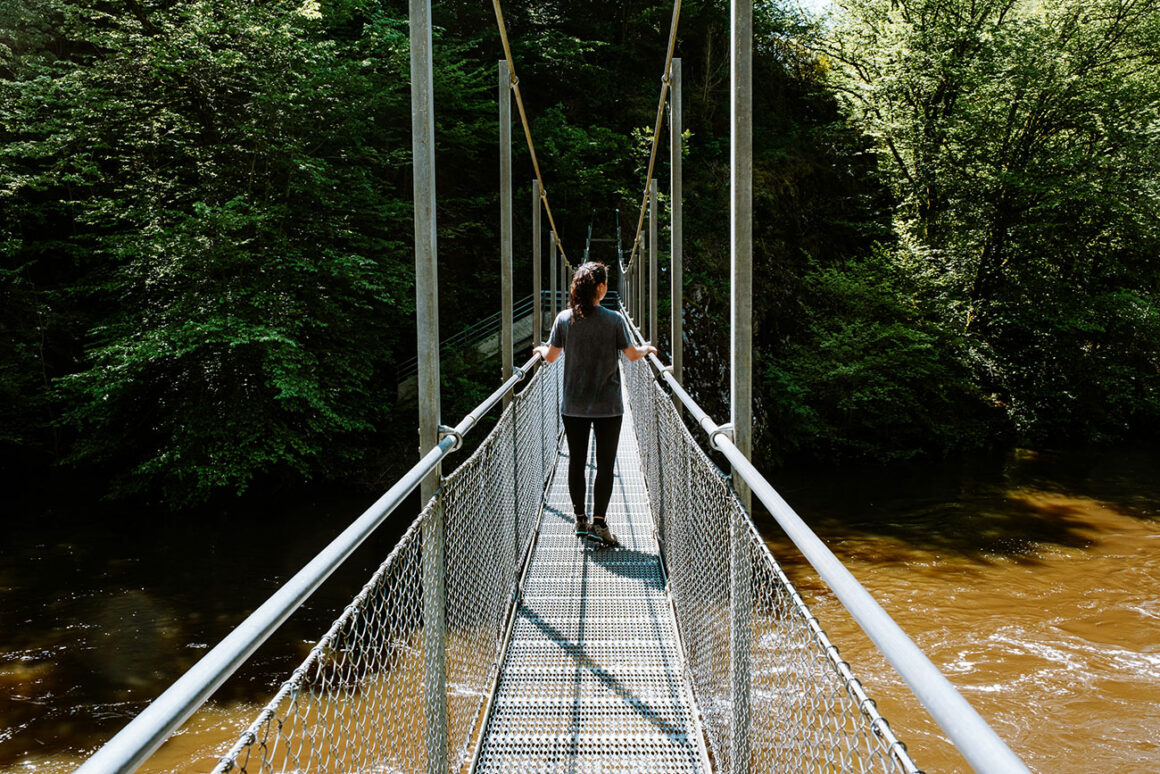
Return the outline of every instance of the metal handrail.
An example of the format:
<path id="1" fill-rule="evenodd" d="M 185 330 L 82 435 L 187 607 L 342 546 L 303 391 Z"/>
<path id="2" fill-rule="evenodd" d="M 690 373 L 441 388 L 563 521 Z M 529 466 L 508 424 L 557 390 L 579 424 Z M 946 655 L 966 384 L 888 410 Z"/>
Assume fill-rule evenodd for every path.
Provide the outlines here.
<path id="1" fill-rule="evenodd" d="M 729 426 L 717 424 L 692 398 L 658 357 L 650 354 L 648 358 L 658 376 L 671 390 L 701 427 L 708 433 L 711 446 L 722 453 L 732 466 L 733 472 L 745 482 L 863 630 L 904 680 L 923 706 L 950 738 L 953 744 L 975 770 L 989 774 L 1007 774 L 1030 771 L 997 734 L 799 516 L 732 442 Z M 644 342 L 642 334 L 622 308 L 632 334 L 640 344 Z"/>
<path id="2" fill-rule="evenodd" d="M 456 346 L 466 345 L 480 341 L 500 330 L 502 312 L 497 312 L 450 336 L 441 343 L 441 351 Z M 513 306 L 513 318 L 517 320 L 531 315 L 535 294 L 529 294 Z M 400 364 L 397 370 L 397 377 L 400 382 L 416 374 L 418 359 L 412 356 Z M 619 292 L 610 290 L 602 305 L 615 310 L 619 308 Z M 568 300 L 568 291 L 560 290 L 556 292 L 558 306 L 563 306 Z M 540 290 L 541 297 L 551 297 L 552 291 Z"/>
<path id="3" fill-rule="evenodd" d="M 441 342 L 441 351 L 453 347 L 474 344 L 501 330 L 502 312 L 496 312 L 451 335 Z M 535 294 L 529 294 L 514 305 L 512 317 L 517 320 L 532 314 Z M 397 369 L 397 378 L 401 381 L 415 375 L 418 361 L 417 356 L 412 356 L 400 363 Z M 557 299 L 566 298 L 566 291 L 557 291 Z M 541 297 L 551 296 L 551 291 L 540 290 Z"/>
<path id="4" fill-rule="evenodd" d="M 357 519 L 235 629 L 76 770 L 74 774 L 128 774 L 134 771 L 248 659 L 290 615 L 294 613 L 439 464 L 442 459 L 460 446 L 463 437 L 540 361 L 540 354 L 534 354 L 527 362 L 453 428 L 443 428 L 441 441 Z"/>

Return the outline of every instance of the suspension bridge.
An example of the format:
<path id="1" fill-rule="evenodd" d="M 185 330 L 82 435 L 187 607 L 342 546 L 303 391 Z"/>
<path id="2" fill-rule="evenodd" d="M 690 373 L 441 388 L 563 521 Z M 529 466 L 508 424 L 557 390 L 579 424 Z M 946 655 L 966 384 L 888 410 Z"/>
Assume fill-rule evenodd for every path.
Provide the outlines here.
<path id="1" fill-rule="evenodd" d="M 453 427 L 440 422 L 430 3 L 410 0 L 418 342 L 415 388 L 420 404 L 420 461 L 263 605 L 77 770 L 82 774 L 134 771 L 417 489 L 423 509 L 374 574 L 219 762 L 214 772 L 480 772 L 919 772 L 902 739 L 887 721 L 768 549 L 749 516 L 756 496 L 974 769 L 983 772 L 1026 772 L 1023 764 L 749 462 L 751 342 L 751 4 L 735 1 L 731 7 L 733 123 L 731 416 L 724 424 L 708 416 L 681 385 L 680 60 L 673 57 L 681 2 L 676 0 L 640 216 L 630 252 L 618 247 L 620 292 L 615 302 L 638 343 L 657 339 L 657 182 L 653 175 L 666 105 L 671 139 L 671 350 L 668 364 L 656 356 L 621 365 L 626 405 L 609 522 L 622 545 L 597 549 L 574 537 L 566 480 L 569 453 L 560 422 L 563 362 L 547 365 L 537 355 L 515 368 L 516 319 L 530 318 L 529 342 L 544 335 L 544 306 L 554 315 L 569 267 L 550 207 L 520 93 L 499 0 L 493 0 L 506 58 L 499 63 L 502 307 L 498 317 L 503 381 L 488 398 Z M 512 308 L 511 97 L 515 98 L 534 166 L 531 312 Z M 503 411 L 475 451 L 447 476 L 441 464 L 500 405 Z M 548 216 L 551 234 L 547 278 L 541 274 L 540 212 Z M 719 470 L 701 444 L 723 454 L 732 471 Z"/>

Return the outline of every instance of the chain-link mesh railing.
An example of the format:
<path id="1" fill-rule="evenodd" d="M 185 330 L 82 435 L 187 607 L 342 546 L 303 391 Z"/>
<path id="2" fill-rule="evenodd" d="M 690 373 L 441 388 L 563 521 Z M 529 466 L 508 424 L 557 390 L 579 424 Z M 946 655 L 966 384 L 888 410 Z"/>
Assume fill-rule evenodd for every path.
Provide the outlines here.
<path id="1" fill-rule="evenodd" d="M 626 365 L 629 396 L 649 494 L 663 550 L 680 632 L 715 767 L 717 771 L 868 772 L 914 772 L 918 770 L 775 560 L 718 469 L 696 443 L 645 361 Z M 734 749 L 747 744 L 748 765 L 735 759 Z"/>
<path id="2" fill-rule="evenodd" d="M 560 430 L 561 365 L 541 368 L 524 391 L 516 395 L 480 448 L 447 479 L 373 576 L 214 771 L 221 772 L 430 772 L 428 750 L 447 749 L 447 771 L 459 770 L 470 753 L 497 664 L 518 572 L 533 535 L 544 485 L 554 463 Z M 428 708 L 446 706 L 446 739 L 430 740 L 430 730 L 445 724 L 429 724 Z M 445 612 L 433 616 L 424 603 L 424 590 L 444 588 Z M 442 669 L 445 684 L 432 669 L 429 636 L 444 642 Z M 429 559 L 442 553 L 443 561 L 423 563 L 425 551 Z"/>
<path id="3" fill-rule="evenodd" d="M 544 483 L 557 456 L 562 367 L 544 368 L 512 402 L 478 450 L 449 477 L 378 570 L 215 770 L 219 772 L 410 772 L 457 771 L 468 761 L 495 672 L 517 576 L 534 532 Z M 716 771 L 918 771 L 775 561 L 718 470 L 697 445 L 645 363 L 628 365 L 628 385 L 642 460 L 694 689 Z M 441 590 L 445 606 L 425 604 L 424 588 Z M 427 757 L 446 749 L 446 762 Z M 484 524 L 491 538 L 478 539 Z M 749 753 L 737 759 L 739 744 Z"/>

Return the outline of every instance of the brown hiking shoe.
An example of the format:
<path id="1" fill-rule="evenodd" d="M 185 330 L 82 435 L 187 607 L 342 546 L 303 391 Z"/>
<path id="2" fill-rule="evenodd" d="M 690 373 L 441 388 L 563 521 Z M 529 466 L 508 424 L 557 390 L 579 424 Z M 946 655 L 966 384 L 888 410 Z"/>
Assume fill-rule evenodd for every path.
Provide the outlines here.
<path id="1" fill-rule="evenodd" d="M 591 541 L 597 542 L 606 546 L 619 546 L 620 544 L 616 537 L 612 534 L 606 523 L 602 522 L 593 522 L 588 529 L 586 537 Z"/>

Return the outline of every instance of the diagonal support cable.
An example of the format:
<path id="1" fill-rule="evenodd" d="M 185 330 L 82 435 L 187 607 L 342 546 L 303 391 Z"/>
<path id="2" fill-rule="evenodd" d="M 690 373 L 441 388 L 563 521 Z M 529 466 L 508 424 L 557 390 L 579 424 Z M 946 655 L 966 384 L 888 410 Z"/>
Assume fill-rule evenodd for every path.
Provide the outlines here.
<path id="1" fill-rule="evenodd" d="M 573 268 L 565 253 L 547 196 L 547 188 L 544 184 L 519 85 L 501 6 L 499 0 L 493 0 L 493 6 L 506 60 L 509 68 L 511 83 L 536 178 L 540 187 L 540 197 L 547 215 L 555 244 L 569 269 Z"/>
<path id="2" fill-rule="evenodd" d="M 648 167 L 637 226 L 628 264 L 621 264 L 622 273 L 631 267 L 641 240 L 650 195 L 649 191 L 653 179 L 662 123 L 671 80 L 671 71 L 674 54 L 682 0 L 674 0 L 670 31 L 663 77 L 653 135 Z"/>

